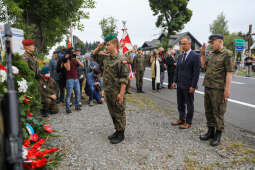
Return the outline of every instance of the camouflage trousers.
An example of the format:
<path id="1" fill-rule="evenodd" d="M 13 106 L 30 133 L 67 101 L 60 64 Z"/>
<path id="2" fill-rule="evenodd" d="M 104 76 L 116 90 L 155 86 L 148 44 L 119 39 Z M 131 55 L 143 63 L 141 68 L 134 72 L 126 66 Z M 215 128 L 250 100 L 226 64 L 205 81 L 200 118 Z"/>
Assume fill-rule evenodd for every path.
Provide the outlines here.
<path id="1" fill-rule="evenodd" d="M 42 110 L 47 113 L 55 114 L 59 112 L 59 109 L 57 103 L 56 105 L 56 101 L 50 98 L 44 98 L 46 99 L 42 99 L 42 103 L 43 107 L 42 105 L 43 109 Z"/>
<path id="2" fill-rule="evenodd" d="M 131 84 L 131 80 L 129 78 L 128 83 L 126 87 L 126 91 L 129 92 L 130 90 Z"/>
<path id="3" fill-rule="evenodd" d="M 143 83 L 144 71 L 137 71 L 135 75 L 136 79 L 136 85 L 137 89 L 142 89 L 143 87 Z"/>
<path id="4" fill-rule="evenodd" d="M 204 105 L 205 109 L 205 113 L 207 121 L 207 126 L 210 127 L 216 127 L 217 130 L 222 131 L 224 130 L 224 115 L 226 111 L 227 103 L 227 101 L 224 101 L 224 90 L 218 89 L 214 89 L 205 87 Z"/>
<path id="5" fill-rule="evenodd" d="M 110 114 L 114 125 L 115 130 L 120 131 L 124 131 L 126 126 L 126 115 L 125 111 L 126 105 L 126 100 L 124 95 L 124 99 L 122 104 L 120 104 L 118 103 L 117 98 L 118 92 L 109 92 L 105 91 L 106 103 Z"/>

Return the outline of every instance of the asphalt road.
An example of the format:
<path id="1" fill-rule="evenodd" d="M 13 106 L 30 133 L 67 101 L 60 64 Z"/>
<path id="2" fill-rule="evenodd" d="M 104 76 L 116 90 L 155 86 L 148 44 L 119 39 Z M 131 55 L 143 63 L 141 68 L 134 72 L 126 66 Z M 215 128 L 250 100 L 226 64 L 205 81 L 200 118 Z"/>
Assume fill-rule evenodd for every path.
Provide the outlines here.
<path id="1" fill-rule="evenodd" d="M 231 96 L 228 103 L 227 112 L 225 116 L 225 121 L 226 121 L 234 126 L 239 127 L 245 130 L 255 133 L 255 78 L 247 78 L 234 75 L 231 87 Z M 198 84 L 198 88 L 195 94 L 195 103 L 194 101 L 195 108 L 195 112 L 199 112 L 204 113 L 204 88 L 202 84 L 204 78 L 204 74 L 201 72 L 200 77 Z M 172 103 L 176 104 L 176 90 L 170 90 L 165 88 L 160 91 L 160 97 Z M 144 77 L 144 92 L 152 92 L 151 81 L 151 72 L 150 68 L 147 68 Z M 167 73 L 165 73 L 165 81 L 164 85 L 167 86 Z M 135 87 L 135 80 L 132 81 L 132 86 Z"/>

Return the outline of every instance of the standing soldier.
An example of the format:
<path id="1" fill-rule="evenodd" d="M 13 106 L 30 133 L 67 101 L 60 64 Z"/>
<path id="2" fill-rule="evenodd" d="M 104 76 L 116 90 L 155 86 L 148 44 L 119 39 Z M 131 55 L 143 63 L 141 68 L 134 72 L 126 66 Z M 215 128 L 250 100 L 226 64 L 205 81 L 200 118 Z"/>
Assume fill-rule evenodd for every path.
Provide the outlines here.
<path id="1" fill-rule="evenodd" d="M 48 117 L 48 113 L 53 114 L 55 114 L 59 112 L 58 105 L 57 107 L 56 101 L 57 97 L 58 87 L 54 79 L 50 77 L 50 69 L 47 67 L 43 67 L 41 70 L 41 75 L 39 81 L 39 91 L 41 94 L 43 108 L 41 112 L 43 117 Z"/>
<path id="2" fill-rule="evenodd" d="M 145 57 L 142 53 L 142 52 L 141 48 L 138 48 L 138 53 L 135 57 L 133 63 L 134 65 L 133 66 L 136 79 L 137 94 L 138 93 L 144 93 L 142 89 L 143 87 L 143 79 L 145 68 L 146 63 L 145 61 Z"/>
<path id="3" fill-rule="evenodd" d="M 127 53 L 125 54 L 127 55 L 125 55 L 127 59 L 128 63 L 128 65 L 129 63 L 132 69 L 133 62 L 133 58 L 130 54 L 129 52 Z M 129 76 L 128 83 L 126 89 L 126 93 L 128 94 L 132 94 L 130 90 L 131 82 L 130 78 Z"/>
<path id="4" fill-rule="evenodd" d="M 211 57 L 207 60 L 205 56 L 205 44 L 203 44 L 201 51 L 202 56 L 201 57 L 201 61 L 202 67 L 206 69 L 206 71 L 203 85 L 205 86 L 204 105 L 205 109 L 205 113 L 207 121 L 208 130 L 206 134 L 200 136 L 200 140 L 207 140 L 213 137 L 213 139 L 210 143 L 211 146 L 216 146 L 220 144 L 221 135 L 224 128 L 224 115 L 226 111 L 227 104 L 227 100 L 230 95 L 230 87 L 232 79 L 232 72 L 234 71 L 233 66 L 233 62 L 232 53 L 223 47 L 223 42 L 224 36 L 222 35 L 217 34 L 209 36 L 209 42 L 213 52 Z"/>
<path id="5" fill-rule="evenodd" d="M 35 56 L 34 53 L 35 49 L 34 42 L 33 40 L 23 40 L 22 43 L 25 50 L 25 52 L 23 56 L 25 61 L 27 62 L 30 69 L 36 74 L 37 69 Z"/>
<path id="6" fill-rule="evenodd" d="M 125 110 L 126 106 L 125 93 L 126 86 L 128 82 L 129 71 L 127 59 L 123 57 L 120 57 L 119 50 L 118 52 L 119 46 L 119 42 L 116 36 L 112 35 L 108 35 L 110 36 L 105 37 L 105 43 L 100 43 L 97 48 L 93 52 L 94 60 L 98 62 L 104 69 L 103 78 L 104 88 L 107 106 L 114 124 L 116 132 L 111 135 L 108 138 L 112 144 L 117 144 L 123 141 L 125 137 L 124 133 L 126 125 L 126 117 Z M 106 44 L 106 49 L 107 53 L 99 52 Z"/>

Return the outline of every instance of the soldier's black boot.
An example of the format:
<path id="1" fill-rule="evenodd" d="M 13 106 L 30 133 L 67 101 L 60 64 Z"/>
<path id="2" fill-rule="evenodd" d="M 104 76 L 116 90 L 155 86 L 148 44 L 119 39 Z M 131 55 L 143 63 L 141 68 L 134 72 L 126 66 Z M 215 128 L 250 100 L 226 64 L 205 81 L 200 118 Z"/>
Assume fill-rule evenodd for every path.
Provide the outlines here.
<path id="1" fill-rule="evenodd" d="M 138 87 L 137 89 L 137 93 L 140 93 L 140 89 Z"/>
<path id="2" fill-rule="evenodd" d="M 202 135 L 200 135 L 200 140 L 205 140 L 203 141 L 208 140 L 211 138 L 214 138 L 215 134 L 215 128 L 213 127 L 208 127 L 208 130 L 206 134 Z"/>
<path id="3" fill-rule="evenodd" d="M 111 140 L 114 138 L 116 137 L 114 136 L 116 136 L 118 131 L 115 131 L 112 135 L 108 136 L 108 139 Z"/>
<path id="4" fill-rule="evenodd" d="M 210 143 L 211 146 L 217 146 L 221 143 L 220 142 L 222 134 L 222 131 L 216 130 L 216 131 L 215 135 L 213 139 Z"/>
<path id="5" fill-rule="evenodd" d="M 111 144 L 117 144 L 121 142 L 125 139 L 124 131 L 118 131 L 115 137 L 110 140 Z"/>
<path id="6" fill-rule="evenodd" d="M 145 92 L 141 89 L 143 88 L 140 88 L 140 93 L 144 93 Z"/>

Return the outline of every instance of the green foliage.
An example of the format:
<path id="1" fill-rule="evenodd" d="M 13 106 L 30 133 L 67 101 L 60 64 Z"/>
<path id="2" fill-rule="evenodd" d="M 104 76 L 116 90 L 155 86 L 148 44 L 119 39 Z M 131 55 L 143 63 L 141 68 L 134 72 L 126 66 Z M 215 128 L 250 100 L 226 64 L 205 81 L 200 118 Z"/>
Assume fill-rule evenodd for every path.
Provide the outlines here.
<path id="1" fill-rule="evenodd" d="M 170 48 L 169 43 L 169 39 L 167 37 L 163 37 L 159 46 L 158 45 L 159 48 L 162 47 L 165 49 L 166 49 Z"/>
<path id="2" fill-rule="evenodd" d="M 89 13 L 84 10 L 87 9 L 94 8 L 95 4 L 94 0 L 36 0 L 0 0 L 0 6 L 3 9 L 8 9 L 8 16 L 13 26 L 24 30 L 26 39 L 31 39 L 35 40 L 35 44 L 38 49 L 38 51 L 46 54 L 50 48 L 54 46 L 58 42 L 62 42 L 63 36 L 68 34 L 68 30 L 70 26 L 83 30 L 85 26 L 80 23 L 80 20 L 89 17 Z M 5 10 L 1 10 L 0 15 L 0 22 L 6 22 Z"/>
<path id="3" fill-rule="evenodd" d="M 179 1 L 173 0 L 149 0 L 149 3 L 154 16 L 157 16 L 156 26 L 161 28 L 164 30 L 162 31 L 167 31 L 167 38 L 184 28 L 184 24 L 190 21 L 192 15 L 192 11 L 189 9 L 187 7 L 189 0 L 177 0 Z"/>
<path id="4" fill-rule="evenodd" d="M 116 26 L 117 20 L 115 18 L 111 17 L 107 18 L 103 18 L 99 23 L 100 27 L 101 25 L 102 35 L 103 40 L 107 35 L 112 34 L 118 36 L 117 25 Z"/>
<path id="5" fill-rule="evenodd" d="M 213 34 L 217 34 L 228 35 L 229 33 L 228 26 L 228 22 L 225 17 L 223 13 L 222 11 L 222 13 L 218 15 L 216 20 L 214 20 L 212 24 L 210 26 L 210 32 Z"/>
<path id="6" fill-rule="evenodd" d="M 19 70 L 19 75 L 22 75 L 23 78 L 27 80 L 27 82 L 29 82 L 27 93 L 26 93 L 27 95 L 32 97 L 32 101 L 30 105 L 30 112 L 35 113 L 39 112 L 41 108 L 41 98 L 40 94 L 38 90 L 38 83 L 35 79 L 34 76 L 35 78 L 34 72 L 32 72 L 29 68 L 27 64 L 23 59 L 23 57 L 17 54 L 16 53 L 13 57 L 13 65 L 17 67 Z M 22 102 L 21 100 L 20 102 Z"/>

